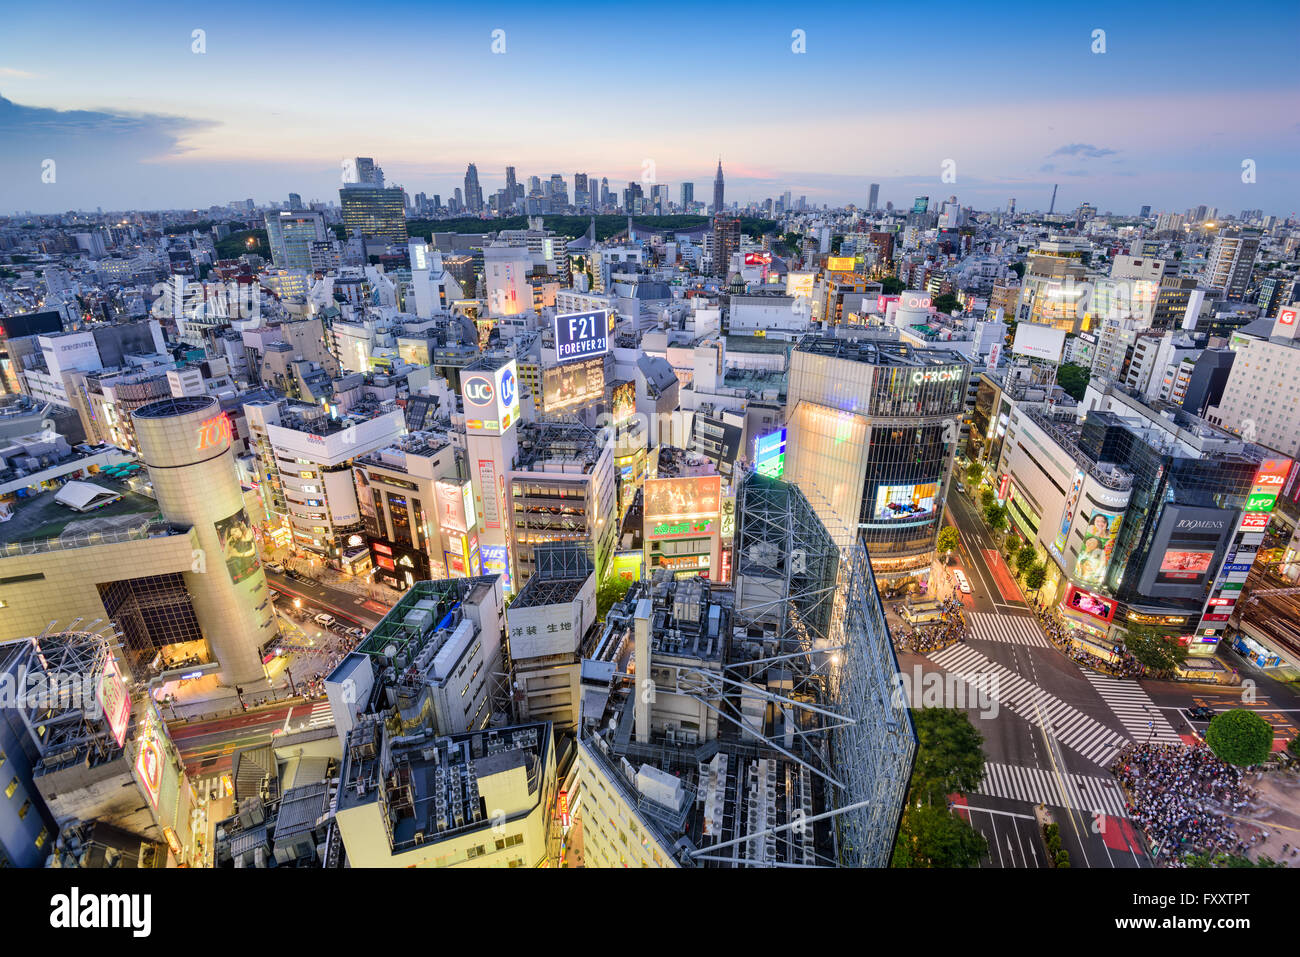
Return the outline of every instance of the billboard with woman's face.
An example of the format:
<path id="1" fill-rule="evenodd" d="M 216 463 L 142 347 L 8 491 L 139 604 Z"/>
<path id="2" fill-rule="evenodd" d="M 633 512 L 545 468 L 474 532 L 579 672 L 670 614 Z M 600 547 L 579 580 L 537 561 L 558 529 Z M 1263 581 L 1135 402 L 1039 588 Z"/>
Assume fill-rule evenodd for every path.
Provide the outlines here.
<path id="1" fill-rule="evenodd" d="M 1082 529 L 1083 539 L 1075 566 L 1073 576 L 1077 581 L 1095 585 L 1103 582 L 1123 516 L 1099 511 L 1093 511 Z"/>
<path id="2" fill-rule="evenodd" d="M 250 577 L 257 569 L 259 565 L 252 527 L 245 510 L 241 508 L 238 512 L 214 524 L 222 550 L 222 555 L 233 583 L 238 583 Z"/>

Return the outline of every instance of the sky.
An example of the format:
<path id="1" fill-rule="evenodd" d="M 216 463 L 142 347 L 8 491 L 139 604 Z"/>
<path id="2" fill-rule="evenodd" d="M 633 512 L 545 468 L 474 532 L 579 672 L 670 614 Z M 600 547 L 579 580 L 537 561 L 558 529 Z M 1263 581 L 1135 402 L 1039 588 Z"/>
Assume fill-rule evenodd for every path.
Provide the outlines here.
<path id="1" fill-rule="evenodd" d="M 1056 183 L 1058 211 L 1089 201 L 1103 211 L 1136 212 L 1141 205 L 1178 212 L 1202 203 L 1232 212 L 1258 208 L 1284 217 L 1300 210 L 1300 73 L 1293 68 L 1300 4 L 1265 1 L 1238 8 L 1195 0 L 1138 4 L 928 3 L 924 5 L 711 3 L 638 5 L 514 3 L 306 3 L 191 5 L 145 1 L 124 14 L 117 4 L 11 5 L 0 26 L 0 211 L 204 208 L 234 200 L 336 200 L 343 158 L 373 156 L 392 184 L 448 199 L 474 161 L 486 194 L 504 185 L 504 166 L 515 165 L 520 178 L 582 172 L 609 178 L 612 191 L 650 175 L 677 201 L 681 181 L 694 181 L 696 200 L 710 201 L 714 168 L 722 157 L 729 203 L 805 194 L 811 204 L 865 203 L 870 182 L 881 183 L 881 203 L 953 196 L 976 208 L 1046 209 Z M 1253 163 L 1253 182 L 1242 182 L 1245 162 Z"/>

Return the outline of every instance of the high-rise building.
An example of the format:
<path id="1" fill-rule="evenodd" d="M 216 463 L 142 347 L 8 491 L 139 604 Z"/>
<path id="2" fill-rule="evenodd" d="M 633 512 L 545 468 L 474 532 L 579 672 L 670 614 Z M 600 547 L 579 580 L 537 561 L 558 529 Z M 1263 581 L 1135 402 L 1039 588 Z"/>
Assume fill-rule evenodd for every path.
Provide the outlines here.
<path id="1" fill-rule="evenodd" d="M 683 182 L 680 189 L 681 197 L 681 204 L 683 212 L 688 212 L 690 206 L 694 201 L 694 193 L 693 182 Z"/>
<path id="2" fill-rule="evenodd" d="M 719 158 L 713 189 L 713 204 L 711 212 L 715 215 L 724 212 L 724 181 L 723 172 L 720 159 Z"/>
<path id="3" fill-rule="evenodd" d="M 312 269 L 311 250 L 314 242 L 323 242 L 328 239 L 322 214 L 312 211 L 299 211 L 296 206 L 293 211 L 266 211 L 264 218 L 274 266 L 281 269 L 295 269 L 308 270 Z"/>
<path id="4" fill-rule="evenodd" d="M 382 169 L 374 164 L 374 159 L 367 157 L 354 157 L 344 163 L 343 182 L 349 185 L 367 185 L 384 188 L 384 175 Z"/>
<path id="5" fill-rule="evenodd" d="M 516 169 L 513 165 L 506 167 L 506 183 L 505 190 L 507 206 L 512 209 L 517 198 L 518 188 L 519 185 L 516 179 Z"/>
<path id="6" fill-rule="evenodd" d="M 788 439 L 784 477 L 799 484 L 833 535 L 848 544 L 858 540 L 867 546 L 876 577 L 898 585 L 928 577 L 965 407 L 970 364 L 960 354 L 940 349 L 917 349 L 889 342 L 858 342 L 810 334 L 792 351 L 788 392 Z"/>
<path id="7" fill-rule="evenodd" d="M 607 178 L 602 178 L 600 185 L 600 204 L 602 208 L 607 208 L 611 202 L 611 197 L 608 180 Z"/>
<path id="8" fill-rule="evenodd" d="M 474 215 L 480 215 L 483 210 L 483 193 L 480 185 L 476 165 L 473 163 L 469 163 L 464 179 L 464 201 L 468 212 Z"/>
<path id="9" fill-rule="evenodd" d="M 868 206 L 868 211 L 875 211 L 878 207 L 879 190 L 880 188 L 879 184 L 874 183 L 870 184 Z"/>
<path id="10" fill-rule="evenodd" d="M 299 194 L 290 192 L 288 196 L 288 208 L 291 210 L 299 210 L 303 208 L 302 200 Z"/>
<path id="11" fill-rule="evenodd" d="M 1141 206 L 1139 216 L 1144 219 L 1150 216 L 1152 207 L 1148 205 Z"/>
<path id="12" fill-rule="evenodd" d="M 403 189 L 397 187 L 391 188 L 362 184 L 348 184 L 339 190 L 343 224 L 349 237 L 359 233 L 364 239 L 385 241 L 394 244 L 405 244 L 408 237 Z"/>
<path id="13" fill-rule="evenodd" d="M 1243 300 L 1250 281 L 1260 244 L 1260 234 L 1254 230 L 1223 232 L 1215 240 L 1202 280 L 1206 286 L 1222 291 L 1224 298 L 1236 301 Z"/>
<path id="14" fill-rule="evenodd" d="M 725 278 L 729 270 L 732 256 L 740 249 L 740 221 L 738 217 L 723 214 L 714 216 L 712 233 L 713 241 L 713 274 Z M 716 189 L 714 195 L 721 195 Z"/>

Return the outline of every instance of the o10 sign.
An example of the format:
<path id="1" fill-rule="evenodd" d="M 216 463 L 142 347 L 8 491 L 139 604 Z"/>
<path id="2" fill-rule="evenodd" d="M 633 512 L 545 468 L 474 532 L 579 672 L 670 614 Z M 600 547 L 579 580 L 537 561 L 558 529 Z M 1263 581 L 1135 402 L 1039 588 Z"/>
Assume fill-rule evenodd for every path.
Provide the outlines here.
<path id="1" fill-rule="evenodd" d="M 562 363 L 606 353 L 609 347 L 609 322 L 605 311 L 558 315 L 553 319 L 558 362 Z"/>

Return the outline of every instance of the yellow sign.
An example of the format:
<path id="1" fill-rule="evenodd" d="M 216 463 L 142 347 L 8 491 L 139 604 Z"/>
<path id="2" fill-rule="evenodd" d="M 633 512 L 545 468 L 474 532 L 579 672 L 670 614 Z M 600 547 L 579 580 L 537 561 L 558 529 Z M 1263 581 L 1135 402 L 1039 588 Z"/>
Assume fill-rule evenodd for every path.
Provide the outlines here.
<path id="1" fill-rule="evenodd" d="M 827 271 L 845 271 L 850 272 L 854 270 L 855 266 L 855 257 L 828 257 L 827 266 Z"/>

